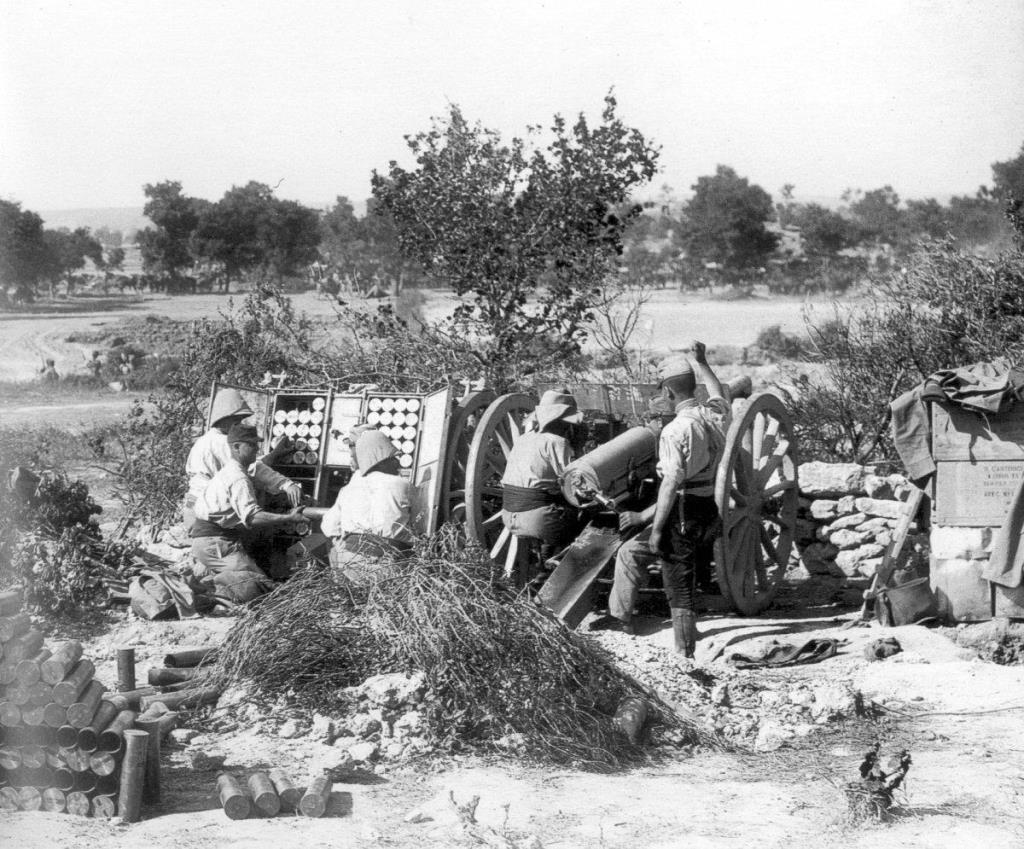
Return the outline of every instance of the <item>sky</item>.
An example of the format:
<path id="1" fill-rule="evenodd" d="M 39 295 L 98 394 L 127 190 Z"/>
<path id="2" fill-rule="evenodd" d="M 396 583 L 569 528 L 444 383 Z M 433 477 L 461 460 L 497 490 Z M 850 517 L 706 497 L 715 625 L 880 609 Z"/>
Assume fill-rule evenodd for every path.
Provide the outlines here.
<path id="1" fill-rule="evenodd" d="M 667 184 L 683 197 L 698 177 L 725 163 L 773 193 L 792 182 L 798 198 L 836 197 L 849 187 L 871 189 L 890 183 L 902 197 L 966 195 L 991 182 L 991 163 L 1015 157 L 1024 142 L 1024 0 L 727 0 L 629 3 L 425 0 L 303 2 L 299 0 L 88 0 L 0 0 L 0 195 L 32 210 L 143 205 L 142 184 L 176 178 L 189 194 L 216 200 L 233 185 L 255 180 L 275 186 L 280 196 L 320 206 L 343 194 L 357 201 L 368 196 L 370 173 L 396 159 L 407 164 L 404 135 L 423 130 L 453 102 L 469 117 L 510 136 L 561 113 L 598 116 L 605 93 L 614 86 L 621 117 L 662 146 L 661 167 L 650 193 Z"/>

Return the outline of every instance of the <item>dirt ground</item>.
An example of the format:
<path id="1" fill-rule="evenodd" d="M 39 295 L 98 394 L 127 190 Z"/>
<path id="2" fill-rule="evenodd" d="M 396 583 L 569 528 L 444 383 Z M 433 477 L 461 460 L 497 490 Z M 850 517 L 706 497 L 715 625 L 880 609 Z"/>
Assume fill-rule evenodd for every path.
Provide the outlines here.
<path id="1" fill-rule="evenodd" d="M 840 629 L 852 613 L 831 609 L 809 617 L 743 620 L 730 616 L 704 616 L 696 676 L 735 676 L 715 650 L 748 650 L 767 636 L 787 640 L 829 635 L 845 641 L 837 655 L 815 665 L 742 673 L 752 682 L 784 682 L 788 685 L 847 682 L 863 695 L 867 715 L 826 723 L 770 752 L 658 750 L 648 766 L 615 774 L 543 769 L 514 762 L 462 757 L 348 772 L 335 786 L 327 816 L 316 821 L 282 815 L 274 819 L 228 820 L 216 805 L 216 769 L 192 769 L 181 746 L 165 748 L 162 803 L 146 809 L 141 824 L 127 825 L 38 812 L 2 815 L 0 831 L 11 847 L 222 847 L 401 847 L 473 845 L 438 812 L 432 822 L 405 822 L 408 812 L 451 790 L 460 803 L 479 794 L 478 822 L 515 840 L 535 836 L 542 847 L 817 847 L 937 849 L 983 846 L 992 849 L 1024 846 L 1024 754 L 1019 731 L 1024 711 L 1024 667 L 989 664 L 940 633 L 920 627 Z M 189 748 L 227 756 L 225 768 L 243 775 L 254 768 L 284 767 L 300 782 L 313 773 L 326 747 L 309 739 L 281 739 L 274 732 L 280 716 L 200 736 Z M 87 654 L 96 660 L 100 679 L 113 683 L 116 647 L 136 644 L 140 677 L 166 650 L 217 641 L 231 622 L 224 619 L 163 623 L 137 622 L 119 614 L 89 638 Z M 846 820 L 842 785 L 855 777 L 860 759 L 873 740 L 880 740 L 886 753 L 908 748 L 914 759 L 897 818 L 892 823 L 852 826 Z M 670 635 L 663 621 L 652 617 L 640 637 L 613 636 L 641 659 L 668 646 Z M 862 653 L 865 644 L 881 635 L 895 635 L 905 650 L 888 660 L 869 662 Z M 184 725 L 203 728 L 199 718 Z"/>

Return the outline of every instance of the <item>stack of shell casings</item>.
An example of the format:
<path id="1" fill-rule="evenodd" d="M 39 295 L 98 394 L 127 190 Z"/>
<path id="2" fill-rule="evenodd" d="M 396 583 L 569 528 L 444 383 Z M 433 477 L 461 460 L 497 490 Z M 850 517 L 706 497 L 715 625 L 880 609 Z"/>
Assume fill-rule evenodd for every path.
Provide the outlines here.
<path id="1" fill-rule="evenodd" d="M 34 628 L 29 615 L 23 611 L 19 591 L 0 592 L 0 811 L 28 810 L 63 811 L 85 816 L 112 817 L 118 814 L 126 747 L 126 732 L 134 727 L 137 716 L 124 696 L 106 693 L 104 686 L 94 678 L 95 665 L 83 656 L 82 644 L 74 639 L 46 647 L 42 633 Z"/>

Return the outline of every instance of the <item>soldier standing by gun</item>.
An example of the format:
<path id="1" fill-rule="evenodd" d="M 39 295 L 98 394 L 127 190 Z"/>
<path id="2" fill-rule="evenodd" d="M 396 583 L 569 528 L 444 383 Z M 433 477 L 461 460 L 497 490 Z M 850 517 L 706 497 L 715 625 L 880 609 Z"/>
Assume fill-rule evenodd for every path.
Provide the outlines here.
<path id="1" fill-rule="evenodd" d="M 632 614 L 639 587 L 646 583 L 652 556 L 660 561 L 662 577 L 671 612 L 675 650 L 692 659 L 697 638 L 695 599 L 698 560 L 709 555 L 710 545 L 719 529 L 719 517 L 714 498 L 715 477 L 731 412 L 719 381 L 707 362 L 705 344 L 695 341 L 690 350 L 691 358 L 681 355 L 668 358 L 659 365 L 660 385 L 675 406 L 675 418 L 664 427 L 659 438 L 659 458 L 657 470 L 661 480 L 656 502 L 642 512 L 625 511 L 620 517 L 620 532 L 651 524 L 649 528 L 622 546 L 617 554 L 614 580 L 608 612 L 622 623 L 624 630 L 632 634 Z M 707 404 L 700 404 L 694 396 L 697 382 L 704 383 L 709 395 Z"/>

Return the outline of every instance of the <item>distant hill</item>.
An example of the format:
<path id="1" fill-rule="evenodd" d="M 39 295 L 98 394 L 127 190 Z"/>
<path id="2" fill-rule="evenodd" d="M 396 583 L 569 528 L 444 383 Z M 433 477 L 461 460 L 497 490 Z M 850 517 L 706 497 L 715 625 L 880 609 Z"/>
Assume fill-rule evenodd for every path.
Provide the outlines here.
<path id="1" fill-rule="evenodd" d="M 144 215 L 141 207 L 114 207 L 112 208 L 90 208 L 51 210 L 40 210 L 39 214 L 43 219 L 47 228 L 54 229 L 64 227 L 71 229 L 83 226 L 95 230 L 102 226 L 121 231 L 124 235 L 151 225 L 151 222 Z"/>

